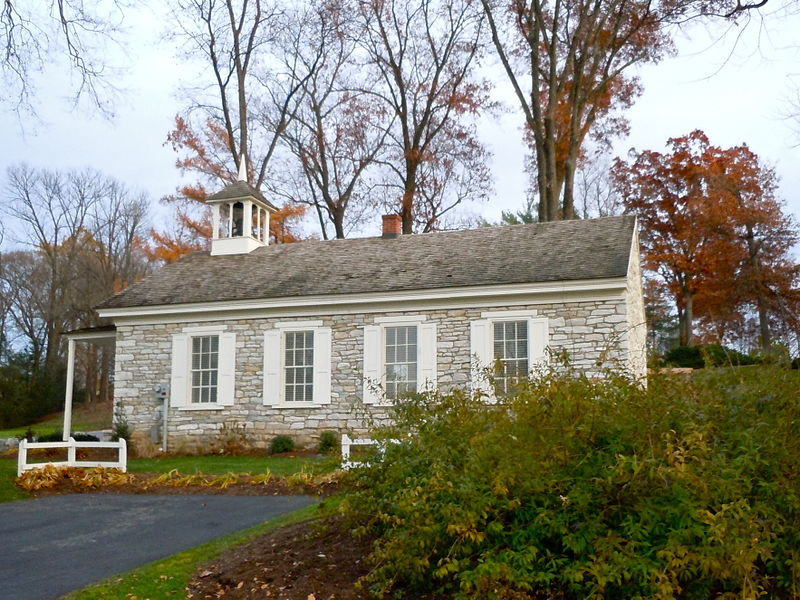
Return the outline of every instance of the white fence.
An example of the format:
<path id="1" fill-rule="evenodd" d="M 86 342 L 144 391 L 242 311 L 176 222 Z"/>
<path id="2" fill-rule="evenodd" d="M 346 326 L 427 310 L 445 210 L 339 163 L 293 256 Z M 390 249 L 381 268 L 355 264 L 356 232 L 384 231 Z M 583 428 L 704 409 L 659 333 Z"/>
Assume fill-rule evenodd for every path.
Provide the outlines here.
<path id="1" fill-rule="evenodd" d="M 49 465 L 75 467 L 95 467 L 116 468 L 125 472 L 127 468 L 127 446 L 125 440 L 121 439 L 117 442 L 80 442 L 71 437 L 67 441 L 55 442 L 29 442 L 25 439 L 21 440 L 18 450 L 18 463 L 17 476 L 28 470 L 39 468 Z M 42 449 L 56 449 L 59 448 L 67 448 L 67 460 L 58 462 L 27 463 L 28 451 Z M 81 448 L 93 449 L 102 448 L 118 449 L 118 461 L 77 460 L 77 451 Z"/>
<path id="2" fill-rule="evenodd" d="M 341 447 L 342 461 L 341 468 L 345 470 L 366 466 L 366 463 L 359 461 L 353 461 L 350 459 L 351 453 L 351 447 L 356 446 L 377 446 L 381 459 L 383 456 L 383 451 L 387 443 L 399 443 L 399 441 L 393 439 L 377 441 L 372 439 L 356 439 L 350 438 L 347 434 L 343 434 L 341 438 Z"/>

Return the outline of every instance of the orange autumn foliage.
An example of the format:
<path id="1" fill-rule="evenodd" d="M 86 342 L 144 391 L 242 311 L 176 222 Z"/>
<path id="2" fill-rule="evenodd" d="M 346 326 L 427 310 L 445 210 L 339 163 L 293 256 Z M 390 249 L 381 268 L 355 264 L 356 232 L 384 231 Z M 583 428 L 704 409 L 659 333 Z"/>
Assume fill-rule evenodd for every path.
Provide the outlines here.
<path id="1" fill-rule="evenodd" d="M 175 211 L 175 221 L 171 231 L 150 230 L 151 240 L 144 250 L 150 261 L 173 262 L 194 251 L 208 249 L 212 233 L 210 210 L 204 204 L 210 193 L 202 181 L 180 187 L 176 194 L 162 198 L 162 203 L 173 206 Z M 168 135 L 167 140 L 176 152 L 186 152 L 175 162 L 180 171 L 197 173 L 216 188 L 221 188 L 236 181 L 238 174 L 228 166 L 235 166 L 228 152 L 227 135 L 224 129 L 210 119 L 206 121 L 206 129 L 199 135 L 183 117 L 175 116 L 175 127 Z M 295 203 L 287 203 L 270 216 L 270 243 L 291 243 L 302 239 L 297 227 L 305 212 L 305 206 Z M 252 171 L 252 165 L 248 164 L 248 181 L 258 180 L 257 174 Z"/>
<path id="2" fill-rule="evenodd" d="M 800 270 L 789 254 L 798 238 L 797 225 L 783 211 L 783 204 L 776 198 L 777 180 L 773 170 L 764 166 L 746 145 L 725 149 L 711 145 L 704 133 L 698 130 L 682 137 L 668 140 L 668 153 L 631 151 L 631 162 L 616 161 L 613 171 L 615 182 L 624 199 L 626 210 L 639 218 L 645 266 L 673 299 L 678 312 L 681 344 L 692 344 L 695 318 L 699 318 L 705 339 L 719 341 L 741 324 L 747 314 L 756 314 L 759 322 L 759 336 L 762 347 L 770 346 L 774 328 L 794 320 L 800 298 L 798 287 Z"/>

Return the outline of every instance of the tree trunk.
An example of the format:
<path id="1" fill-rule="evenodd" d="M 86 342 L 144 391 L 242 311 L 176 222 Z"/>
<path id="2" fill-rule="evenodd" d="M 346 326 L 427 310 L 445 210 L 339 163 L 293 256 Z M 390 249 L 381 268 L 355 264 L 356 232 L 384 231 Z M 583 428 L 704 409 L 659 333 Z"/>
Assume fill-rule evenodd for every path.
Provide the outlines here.
<path id="1" fill-rule="evenodd" d="M 761 349 L 766 350 L 772 345 L 771 333 L 769 325 L 768 311 L 762 298 L 758 298 L 758 312 Z"/>
<path id="2" fill-rule="evenodd" d="M 414 197 L 416 193 L 416 176 L 418 164 L 414 159 L 406 158 L 406 175 L 404 183 L 404 190 L 401 203 L 401 209 L 400 213 L 402 221 L 402 234 L 413 234 L 413 224 L 414 226 L 413 213 Z"/>
<path id="3" fill-rule="evenodd" d="M 690 294 L 686 294 L 683 308 L 679 312 L 679 343 L 683 346 L 689 346 L 693 345 L 693 295 Z"/>

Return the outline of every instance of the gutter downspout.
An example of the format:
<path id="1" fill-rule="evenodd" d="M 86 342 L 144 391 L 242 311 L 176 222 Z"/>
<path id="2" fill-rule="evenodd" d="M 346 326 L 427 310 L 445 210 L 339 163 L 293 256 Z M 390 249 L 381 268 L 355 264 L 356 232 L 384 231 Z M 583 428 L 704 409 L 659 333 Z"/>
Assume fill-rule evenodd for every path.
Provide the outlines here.
<path id="1" fill-rule="evenodd" d="M 169 394 L 164 394 L 163 404 L 162 421 L 162 451 L 166 454 L 168 450 L 168 420 L 169 398 Z"/>

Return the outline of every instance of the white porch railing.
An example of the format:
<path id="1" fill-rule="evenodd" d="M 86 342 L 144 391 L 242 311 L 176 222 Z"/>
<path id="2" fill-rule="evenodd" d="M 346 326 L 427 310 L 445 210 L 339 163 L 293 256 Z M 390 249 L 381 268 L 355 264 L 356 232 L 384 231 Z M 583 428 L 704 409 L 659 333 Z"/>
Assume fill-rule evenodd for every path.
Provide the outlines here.
<path id="1" fill-rule="evenodd" d="M 74 467 L 95 467 L 116 468 L 126 472 L 127 468 L 127 446 L 125 440 L 121 439 L 117 442 L 80 442 L 71 437 L 67 441 L 55 442 L 29 442 L 25 439 L 21 440 L 18 449 L 18 463 L 17 476 L 28 470 L 44 467 L 48 465 Z M 56 449 L 59 448 L 67 448 L 67 460 L 55 462 L 27 463 L 28 451 L 42 449 Z M 117 462 L 111 461 L 83 460 L 77 460 L 77 452 L 78 448 L 109 448 L 118 449 L 118 458 Z"/>

